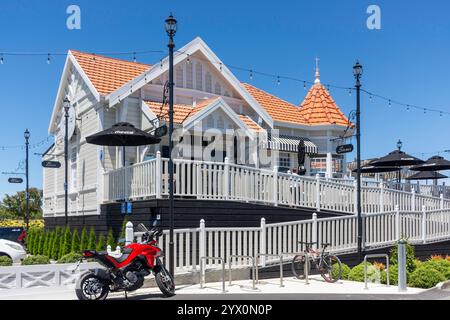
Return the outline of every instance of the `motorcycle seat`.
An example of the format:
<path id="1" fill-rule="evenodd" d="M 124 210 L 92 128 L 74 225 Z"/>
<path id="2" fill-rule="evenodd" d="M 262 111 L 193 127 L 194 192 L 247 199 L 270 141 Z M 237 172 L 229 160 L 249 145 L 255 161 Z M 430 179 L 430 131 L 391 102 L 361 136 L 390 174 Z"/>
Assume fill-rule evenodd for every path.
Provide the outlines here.
<path id="1" fill-rule="evenodd" d="M 120 263 L 124 261 L 128 258 L 132 251 L 132 249 L 130 248 L 124 248 L 121 255 L 120 256 L 116 256 L 109 254 L 109 256 L 116 260 L 119 264 Z"/>

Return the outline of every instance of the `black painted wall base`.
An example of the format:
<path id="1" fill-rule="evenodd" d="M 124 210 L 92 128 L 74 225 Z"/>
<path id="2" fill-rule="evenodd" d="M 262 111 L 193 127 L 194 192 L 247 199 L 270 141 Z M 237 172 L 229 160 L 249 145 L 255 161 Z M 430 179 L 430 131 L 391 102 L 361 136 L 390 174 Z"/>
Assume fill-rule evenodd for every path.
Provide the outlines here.
<path id="1" fill-rule="evenodd" d="M 260 225 L 261 218 L 265 218 L 267 223 L 272 223 L 293 221 L 310 219 L 315 210 L 306 208 L 297 209 L 278 206 L 262 205 L 251 203 L 241 202 L 191 199 L 175 199 L 174 214 L 175 228 L 189 228 L 198 227 L 201 219 L 205 220 L 207 227 L 256 227 Z M 147 225 L 159 216 L 159 225 L 165 229 L 169 227 L 169 203 L 167 199 L 135 201 L 132 204 L 132 214 L 126 215 L 121 213 L 121 203 L 113 203 L 101 205 L 101 215 L 81 217 L 83 216 L 69 217 L 69 223 L 71 227 L 79 229 L 84 225 L 89 229 L 92 225 L 97 232 L 105 233 L 111 228 L 115 234 L 119 234 L 125 217 L 134 224 L 142 222 Z M 45 218 L 46 229 L 64 225 L 65 217 Z M 324 218 L 343 214 L 324 211 L 318 212 L 318 218 Z"/>

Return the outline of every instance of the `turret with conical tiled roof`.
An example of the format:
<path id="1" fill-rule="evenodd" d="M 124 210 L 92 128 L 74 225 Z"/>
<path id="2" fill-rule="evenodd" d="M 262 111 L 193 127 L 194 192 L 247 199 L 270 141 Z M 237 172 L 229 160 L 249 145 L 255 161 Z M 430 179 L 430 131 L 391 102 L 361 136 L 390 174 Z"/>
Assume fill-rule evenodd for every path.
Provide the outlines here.
<path id="1" fill-rule="evenodd" d="M 346 126 L 350 123 L 348 119 L 342 112 L 325 87 L 321 84 L 318 65 L 318 57 L 316 61 L 315 82 L 307 94 L 299 109 L 301 116 L 311 125 L 339 125 Z"/>

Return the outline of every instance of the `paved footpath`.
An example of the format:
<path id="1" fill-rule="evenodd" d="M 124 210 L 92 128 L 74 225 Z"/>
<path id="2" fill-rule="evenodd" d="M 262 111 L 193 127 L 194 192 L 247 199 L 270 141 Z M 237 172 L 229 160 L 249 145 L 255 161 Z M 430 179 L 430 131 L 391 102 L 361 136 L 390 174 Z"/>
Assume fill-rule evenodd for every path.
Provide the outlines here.
<path id="1" fill-rule="evenodd" d="M 397 286 L 387 286 L 380 284 L 369 284 L 369 289 L 364 289 L 364 283 L 347 281 L 342 281 L 332 284 L 326 283 L 319 277 L 313 276 L 309 284 L 291 277 L 285 277 L 284 286 L 280 287 L 279 279 L 262 279 L 253 291 L 251 280 L 234 281 L 230 287 L 226 282 L 226 294 L 222 293 L 222 282 L 207 283 L 202 290 L 198 285 L 186 285 L 177 287 L 177 295 L 169 299 L 204 300 L 257 300 L 280 299 L 288 300 L 319 299 L 339 299 L 372 300 L 377 299 L 382 300 L 389 299 L 408 300 L 413 299 L 422 300 L 426 299 L 439 300 L 450 300 L 450 290 L 424 290 L 410 287 L 406 293 L 399 293 Z M 0 299 L 9 300 L 72 300 L 77 299 L 73 288 L 64 287 L 62 288 L 36 288 L 16 290 L 0 290 Z M 163 297 L 158 288 L 145 288 L 129 294 L 127 299 L 140 300 L 168 299 Z M 124 293 L 114 293 L 109 295 L 109 299 L 124 299 Z"/>

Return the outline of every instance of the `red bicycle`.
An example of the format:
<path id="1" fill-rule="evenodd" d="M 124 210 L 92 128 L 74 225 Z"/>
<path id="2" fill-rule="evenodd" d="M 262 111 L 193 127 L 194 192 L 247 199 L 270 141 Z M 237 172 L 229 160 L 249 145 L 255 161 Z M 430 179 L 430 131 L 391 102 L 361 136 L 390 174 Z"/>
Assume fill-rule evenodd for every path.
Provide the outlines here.
<path id="1" fill-rule="evenodd" d="M 315 243 L 302 242 L 298 243 L 306 245 L 304 252 L 307 253 L 309 259 L 308 268 L 308 274 L 310 274 L 311 266 L 313 264 L 326 282 L 332 283 L 336 282 L 341 279 L 342 271 L 342 267 L 340 259 L 337 256 L 333 255 L 326 251 L 326 248 L 331 244 L 322 243 L 322 250 L 313 249 L 312 245 Z M 291 266 L 293 274 L 299 279 L 305 279 L 306 264 L 306 255 L 297 255 L 293 258 Z"/>

